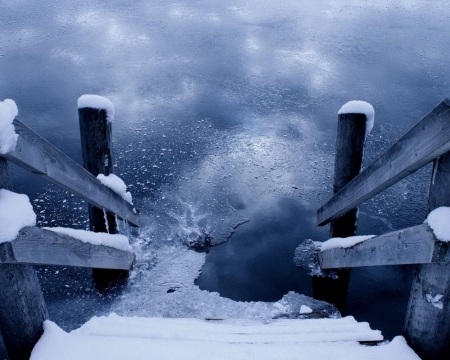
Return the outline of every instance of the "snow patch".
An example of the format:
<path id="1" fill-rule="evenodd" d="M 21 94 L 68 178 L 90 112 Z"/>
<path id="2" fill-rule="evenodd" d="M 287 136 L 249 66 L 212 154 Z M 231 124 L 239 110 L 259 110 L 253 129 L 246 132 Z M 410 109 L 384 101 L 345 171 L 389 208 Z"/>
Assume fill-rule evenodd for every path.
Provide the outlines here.
<path id="1" fill-rule="evenodd" d="M 300 309 L 300 314 L 308 314 L 313 312 L 313 311 L 309 306 L 303 305 L 302 305 Z"/>
<path id="2" fill-rule="evenodd" d="M 348 248 L 365 241 L 374 237 L 376 236 L 374 235 L 364 235 L 360 236 L 355 236 L 344 238 L 332 238 L 326 241 L 321 244 L 321 251 L 323 251 L 336 248 Z"/>
<path id="3" fill-rule="evenodd" d="M 374 123 L 375 112 L 373 106 L 369 103 L 364 101 L 354 100 L 348 102 L 342 106 L 340 110 L 338 111 L 338 115 L 343 114 L 351 114 L 349 113 L 358 114 L 364 114 L 366 117 L 366 134 L 369 134 L 373 127 Z"/>
<path id="4" fill-rule="evenodd" d="M 444 296 L 440 294 L 436 294 L 435 296 L 432 296 L 432 294 L 427 293 L 429 294 L 426 294 L 426 301 L 430 303 L 435 307 L 442 310 L 443 308 L 443 303 L 441 300 Z"/>
<path id="5" fill-rule="evenodd" d="M 79 240 L 85 243 L 89 243 L 93 245 L 102 245 L 114 248 L 125 251 L 131 252 L 132 248 L 126 236 L 119 234 L 98 233 L 82 230 L 68 228 L 58 227 L 44 227 L 43 229 L 66 235 L 70 236 Z"/>
<path id="6" fill-rule="evenodd" d="M 132 204 L 132 197 L 131 193 L 126 191 L 127 186 L 126 185 L 121 178 L 113 174 L 106 176 L 103 174 L 99 174 L 97 177 L 103 185 L 111 189 L 119 195 L 125 200 L 129 203 Z"/>
<path id="7" fill-rule="evenodd" d="M 11 241 L 15 239 L 22 228 L 28 226 L 36 226 L 36 217 L 31 204 L 27 195 L 15 193 L 5 189 L 0 189 L 0 243 Z"/>
<path id="8" fill-rule="evenodd" d="M 444 242 L 450 242 L 450 207 L 440 207 L 430 212 L 425 221 L 433 231 L 434 234 L 437 239 Z"/>
<path id="9" fill-rule="evenodd" d="M 112 123 L 114 120 L 114 106 L 112 102 L 108 99 L 104 97 L 96 95 L 86 94 L 79 97 L 78 102 L 78 109 L 85 108 L 91 108 L 101 110 L 105 110 L 107 114 L 107 121 Z"/>
<path id="10" fill-rule="evenodd" d="M 17 141 L 18 136 L 15 132 L 14 126 L 12 123 L 15 118 L 18 114 L 18 109 L 14 101 L 10 99 L 5 99 L 4 101 L 0 101 L 0 153 L 5 154 L 15 149 Z"/>

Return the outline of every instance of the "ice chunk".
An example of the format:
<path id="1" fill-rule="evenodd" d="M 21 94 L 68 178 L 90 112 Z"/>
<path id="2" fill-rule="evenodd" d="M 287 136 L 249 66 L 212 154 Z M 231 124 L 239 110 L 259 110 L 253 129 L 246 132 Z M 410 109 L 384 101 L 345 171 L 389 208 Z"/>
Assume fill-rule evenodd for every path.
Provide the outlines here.
<path id="1" fill-rule="evenodd" d="M 5 154 L 10 151 L 14 150 L 16 145 L 18 136 L 15 132 L 14 126 L 12 123 L 14 119 L 18 114 L 18 109 L 14 101 L 10 99 L 5 99 L 4 101 L 0 101 L 0 153 Z"/>
<path id="2" fill-rule="evenodd" d="M 0 243 L 11 241 L 15 239 L 20 231 L 23 227 L 36 225 L 36 217 L 31 204 L 27 195 L 15 193 L 5 189 L 0 189 Z"/>
<path id="3" fill-rule="evenodd" d="M 434 234 L 437 239 L 444 242 L 450 242 L 450 207 L 440 207 L 430 212 L 425 221 L 433 231 Z"/>
<path id="4" fill-rule="evenodd" d="M 312 309 L 309 307 L 305 305 L 302 305 L 300 309 L 300 314 L 307 314 L 312 313 Z"/>
<path id="5" fill-rule="evenodd" d="M 348 248 L 367 240 L 372 238 L 376 236 L 374 235 L 364 235 L 360 236 L 355 236 L 344 238 L 332 238 L 322 243 L 321 247 L 321 251 L 322 251 L 335 248 Z"/>
<path id="6" fill-rule="evenodd" d="M 374 120 L 375 112 L 373 106 L 369 103 L 364 101 L 354 100 L 348 102 L 342 106 L 338 113 L 339 114 L 347 114 L 351 113 L 366 114 L 366 134 L 369 134 L 372 129 L 374 124 Z"/>
<path id="7" fill-rule="evenodd" d="M 121 178 L 113 174 L 106 176 L 103 174 L 99 174 L 97 177 L 103 185 L 108 187 L 118 194 L 119 195 L 125 200 L 131 204 L 132 204 L 132 198 L 131 193 L 126 191 L 126 185 Z"/>
<path id="8" fill-rule="evenodd" d="M 102 110 L 105 110 L 107 114 L 107 120 L 112 123 L 114 119 L 114 106 L 112 102 L 108 99 L 104 97 L 96 95 L 87 94 L 81 96 L 78 100 L 78 109 L 87 107 L 90 108 Z"/>
<path id="9" fill-rule="evenodd" d="M 48 230 L 62 234 L 70 236 L 79 240 L 85 243 L 89 243 L 95 245 L 102 245 L 115 248 L 120 250 L 127 251 L 131 251 L 132 249 L 126 236 L 118 234 L 98 233 L 82 230 L 68 228 L 58 227 L 45 227 L 42 229 Z"/>

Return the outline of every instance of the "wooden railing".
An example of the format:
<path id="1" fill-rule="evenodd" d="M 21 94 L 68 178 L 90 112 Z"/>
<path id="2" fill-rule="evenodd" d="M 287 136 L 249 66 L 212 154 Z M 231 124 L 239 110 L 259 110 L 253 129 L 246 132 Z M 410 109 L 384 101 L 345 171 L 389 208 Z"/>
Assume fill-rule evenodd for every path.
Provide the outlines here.
<path id="1" fill-rule="evenodd" d="M 31 351 L 43 332 L 43 321 L 49 317 L 36 272 L 32 265 L 61 265 L 93 268 L 94 280 L 107 281 L 124 278 L 133 264 L 135 257 L 134 253 L 105 246 L 86 243 L 72 237 L 36 227 L 25 227 L 13 241 L 0 244 L 0 330 L 9 360 L 22 360 L 29 359 Z M 102 185 L 95 176 L 101 173 L 108 175 L 112 172 L 111 123 L 107 121 L 107 111 L 82 107 L 79 111 L 84 168 L 72 160 L 18 120 L 13 122 L 18 139 L 15 149 L 5 154 L 0 154 L 0 188 L 13 190 L 9 175 L 8 160 L 80 197 L 89 203 L 90 231 L 117 233 L 116 218 L 123 219 L 133 226 L 139 226 L 138 211 L 130 204 L 112 190 Z"/>
<path id="2" fill-rule="evenodd" d="M 343 279 L 335 280 L 313 276 L 313 283 L 322 287 L 321 298 L 339 304 L 342 311 L 348 286 L 350 267 L 409 264 L 418 264 L 410 295 L 403 334 L 412 348 L 424 359 L 450 359 L 450 275 L 450 259 L 449 244 L 436 239 L 432 231 L 426 223 L 375 237 L 348 248 L 336 248 L 324 250 L 312 249 L 310 245 L 299 246 L 295 254 L 302 254 L 302 258 L 297 256 L 296 261 L 298 266 L 306 268 L 303 262 L 305 251 L 316 251 L 312 256 L 322 269 L 335 269 L 338 275 L 344 274 Z M 450 100 L 446 99 L 442 102 L 368 167 L 361 172 L 348 179 L 346 185 L 339 189 L 335 189 L 335 195 L 317 211 L 317 225 L 323 225 L 331 221 L 333 227 L 337 223 L 344 223 L 347 228 L 345 237 L 354 235 L 356 228 L 356 207 L 365 201 L 434 160 L 434 165 L 428 203 L 428 212 L 442 206 L 450 206 Z M 337 143 L 353 144 L 351 136 L 340 128 L 343 122 L 355 120 L 355 116 L 365 116 L 362 114 L 339 114 L 338 138 Z M 336 163 L 341 165 L 335 168 L 335 185 L 339 181 L 340 167 L 353 166 L 349 161 L 342 161 L 342 157 L 352 159 L 354 155 L 348 156 L 338 145 L 336 151 Z M 433 306 L 437 300 L 436 295 L 440 301 L 439 306 Z M 338 237 L 332 232 L 329 237 Z M 344 220 L 350 216 L 351 220 Z"/>
<path id="3" fill-rule="evenodd" d="M 57 149 L 36 133 L 16 119 L 12 122 L 15 127 L 16 132 L 19 136 L 15 150 L 3 155 L 4 158 L 40 176 L 66 190 L 78 196 L 94 206 L 116 214 L 119 218 L 127 220 L 131 225 L 138 226 L 139 222 L 139 217 L 132 205 L 125 201 L 111 189 L 102 185 L 98 179 L 66 155 Z"/>
<path id="4" fill-rule="evenodd" d="M 384 190 L 427 164 L 431 161 L 450 150 L 450 101 L 446 99 L 384 153 L 343 188 L 317 211 L 317 224 L 320 226 L 338 218 L 350 210 Z"/>

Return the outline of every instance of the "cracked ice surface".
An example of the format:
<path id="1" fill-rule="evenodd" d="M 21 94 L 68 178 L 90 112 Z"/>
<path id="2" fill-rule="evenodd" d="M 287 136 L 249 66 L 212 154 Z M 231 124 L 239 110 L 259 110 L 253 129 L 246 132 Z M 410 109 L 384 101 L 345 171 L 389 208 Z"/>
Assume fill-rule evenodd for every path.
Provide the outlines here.
<path id="1" fill-rule="evenodd" d="M 156 317 L 186 317 L 219 319 L 238 318 L 268 319 L 273 318 L 306 318 L 340 317 L 339 312 L 331 305 L 291 292 L 275 303 L 263 302 L 238 302 L 227 298 L 221 297 L 218 293 L 201 290 L 194 284 L 194 280 L 199 274 L 204 263 L 206 254 L 192 251 L 181 245 L 162 245 L 146 244 L 142 242 L 135 245 L 138 257 L 136 266 L 132 273 L 128 286 L 123 295 L 112 304 L 111 311 L 123 316 Z M 312 313 L 306 315 L 300 311 L 303 305 L 313 309 Z"/>

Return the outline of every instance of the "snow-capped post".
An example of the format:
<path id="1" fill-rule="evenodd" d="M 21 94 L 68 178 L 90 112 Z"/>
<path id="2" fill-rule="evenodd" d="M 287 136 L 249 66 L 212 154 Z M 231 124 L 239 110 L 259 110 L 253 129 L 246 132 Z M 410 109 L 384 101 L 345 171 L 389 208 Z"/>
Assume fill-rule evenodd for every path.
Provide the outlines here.
<path id="1" fill-rule="evenodd" d="M 350 101 L 342 106 L 338 113 L 338 125 L 336 143 L 333 190 L 335 195 L 338 192 L 360 172 L 362 164 L 365 136 L 371 131 L 374 121 L 374 109 L 369 103 L 362 101 Z M 342 312 L 344 312 L 350 276 L 350 269 L 341 269 L 337 271 L 338 278 L 324 277 L 313 276 L 313 297 L 317 299 L 326 301 L 332 303 Z M 354 236 L 356 232 L 357 224 L 357 208 L 351 210 L 336 220 L 330 223 L 330 238 Z"/>
<path id="2" fill-rule="evenodd" d="M 412 285 L 405 321 L 404 335 L 410 345 L 422 359 L 450 359 L 450 260 L 447 261 L 440 263 L 418 265 Z M 433 168 L 428 205 L 428 212 L 442 206 L 450 206 L 450 151 L 435 160 Z M 448 246 L 446 242 L 441 246 Z"/>
<path id="3" fill-rule="evenodd" d="M 109 175 L 113 173 L 112 138 L 112 124 L 114 117 L 114 107 L 111 101 L 103 97 L 95 95 L 83 95 L 78 100 L 78 109 L 82 151 L 83 167 L 96 177 L 100 174 Z M 107 213 L 102 209 L 89 205 L 89 214 L 90 230 L 96 232 L 107 232 L 112 234 L 117 233 L 117 227 L 114 214 Z M 115 270 L 93 269 L 93 276 L 99 289 L 107 287 L 110 282 L 127 279 L 128 272 L 124 270 Z"/>
<path id="4" fill-rule="evenodd" d="M 49 318 L 42 292 L 36 272 L 33 266 L 29 265 L 15 264 L 0 264 L 0 330 L 7 353 L 10 360 L 22 360 L 29 359 L 32 349 L 39 339 L 43 332 L 43 321 Z M 9 174 L 7 161 L 0 157 L 0 189 L 12 190 Z"/>

